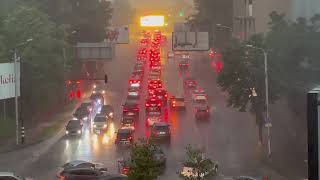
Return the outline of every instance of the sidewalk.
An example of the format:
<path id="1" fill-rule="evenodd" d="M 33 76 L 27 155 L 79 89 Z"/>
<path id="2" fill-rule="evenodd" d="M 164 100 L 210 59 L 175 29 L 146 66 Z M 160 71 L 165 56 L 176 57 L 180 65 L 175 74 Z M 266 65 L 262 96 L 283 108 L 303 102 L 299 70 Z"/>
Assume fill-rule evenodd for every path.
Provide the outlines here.
<path id="1" fill-rule="evenodd" d="M 51 121 L 40 125 L 33 129 L 26 130 L 26 144 L 21 146 L 15 146 L 15 138 L 8 144 L 0 146 L 0 171 L 18 171 L 34 161 L 38 160 L 39 157 L 46 152 L 57 142 L 64 136 L 64 126 L 69 119 L 72 118 L 72 112 L 74 111 L 75 107 L 79 106 L 79 102 L 75 103 L 77 104 L 73 103 L 67 106 L 65 112 L 60 113 L 53 117 Z"/>

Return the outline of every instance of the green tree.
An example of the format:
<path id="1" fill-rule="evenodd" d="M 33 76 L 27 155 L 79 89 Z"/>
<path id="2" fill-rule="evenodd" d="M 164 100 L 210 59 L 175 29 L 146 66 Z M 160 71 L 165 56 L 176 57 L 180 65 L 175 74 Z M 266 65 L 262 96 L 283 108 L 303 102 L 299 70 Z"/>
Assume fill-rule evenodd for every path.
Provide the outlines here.
<path id="1" fill-rule="evenodd" d="M 10 13 L 3 19 L 1 32 L 3 33 L 3 41 L 5 45 L 4 51 L 5 53 L 3 61 L 13 60 L 12 50 L 16 48 L 18 56 L 21 57 L 21 88 L 24 118 L 30 117 L 35 114 L 49 112 L 60 103 L 64 97 L 63 91 L 64 79 L 64 64 L 66 60 L 63 56 L 63 49 L 67 48 L 66 40 L 66 33 L 63 26 L 59 26 L 53 22 L 49 20 L 49 16 L 38 9 L 31 6 L 20 4 Z M 18 44 L 25 41 L 31 38 L 34 40 L 25 46 L 15 48 Z"/>
<path id="2" fill-rule="evenodd" d="M 265 48 L 264 39 L 262 35 L 254 35 L 248 42 L 240 43 L 236 43 L 231 47 L 222 52 L 223 62 L 223 69 L 218 78 L 218 83 L 222 88 L 222 90 L 228 92 L 229 96 L 227 100 L 228 102 L 228 106 L 235 108 L 241 112 L 249 111 L 254 114 L 259 130 L 259 140 L 262 144 L 263 137 L 262 136 L 262 132 L 264 121 L 263 114 L 265 110 L 265 91 L 264 59 L 263 54 L 260 50 L 250 49 L 246 47 L 246 44 L 250 44 L 258 47 Z M 269 73 L 269 96 L 271 103 L 279 98 L 279 90 L 277 82 L 277 77 L 275 74 Z M 273 69 L 270 66 L 269 69 Z"/>
<path id="3" fill-rule="evenodd" d="M 183 176 L 181 173 L 180 176 L 181 178 L 187 180 L 199 180 L 206 179 L 213 176 L 217 174 L 218 168 L 218 164 L 210 159 L 205 157 L 203 151 L 199 149 L 195 148 L 194 148 L 190 145 L 188 145 L 186 149 L 186 160 L 183 164 L 185 168 L 186 167 L 192 168 L 192 174 L 196 176 Z"/>
<path id="4" fill-rule="evenodd" d="M 157 160 L 154 158 L 155 156 L 157 146 L 153 143 L 142 139 L 139 143 L 134 144 L 134 145 L 131 152 L 131 158 L 132 162 L 130 167 L 129 174 L 128 176 L 130 180 L 152 180 L 157 178 L 161 173 L 163 169 Z"/>

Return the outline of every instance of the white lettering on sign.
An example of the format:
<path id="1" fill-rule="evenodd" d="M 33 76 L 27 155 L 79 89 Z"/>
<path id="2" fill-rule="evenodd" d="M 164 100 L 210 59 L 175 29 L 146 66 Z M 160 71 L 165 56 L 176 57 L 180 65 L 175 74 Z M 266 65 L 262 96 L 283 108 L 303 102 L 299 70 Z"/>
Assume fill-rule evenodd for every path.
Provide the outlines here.
<path id="1" fill-rule="evenodd" d="M 16 81 L 14 70 L 14 63 L 0 63 L 0 100 L 3 99 L 11 98 L 16 96 L 15 87 L 15 79 Z M 18 78 L 17 85 L 17 96 L 20 96 L 20 63 L 17 63 L 16 69 L 17 75 L 17 80 Z"/>

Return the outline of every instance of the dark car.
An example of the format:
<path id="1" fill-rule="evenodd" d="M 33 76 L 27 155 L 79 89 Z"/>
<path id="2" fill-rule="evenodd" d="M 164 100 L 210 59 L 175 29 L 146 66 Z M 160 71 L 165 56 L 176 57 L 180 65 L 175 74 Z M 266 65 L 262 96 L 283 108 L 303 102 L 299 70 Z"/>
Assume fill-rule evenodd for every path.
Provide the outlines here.
<path id="1" fill-rule="evenodd" d="M 98 113 L 101 114 L 106 115 L 109 119 L 113 119 L 114 115 L 114 108 L 110 105 L 103 105 L 101 108 L 100 112 Z"/>
<path id="2" fill-rule="evenodd" d="M 183 82 L 184 83 L 184 87 L 189 88 L 195 88 L 197 85 L 197 83 L 195 79 L 191 77 L 187 77 L 189 78 L 185 78 Z"/>
<path id="3" fill-rule="evenodd" d="M 131 112 L 135 114 L 135 115 L 139 117 L 139 102 L 137 100 L 127 99 L 125 103 L 123 105 L 123 114 L 126 113 Z"/>
<path id="4" fill-rule="evenodd" d="M 99 104 L 102 104 L 103 106 L 104 102 L 104 98 L 103 94 L 99 93 L 93 93 L 92 95 L 91 93 L 90 99 L 94 101 Z"/>
<path id="5" fill-rule="evenodd" d="M 80 120 L 70 120 L 66 126 L 66 135 L 81 135 L 83 130 L 83 128 L 82 130 L 83 126 Z"/>
<path id="6" fill-rule="evenodd" d="M 69 180 L 124 180 L 128 178 L 124 175 L 117 175 L 109 174 L 106 170 L 102 169 L 96 170 L 98 169 L 84 168 L 71 168 L 73 169 L 69 169 L 63 172 L 60 179 Z"/>
<path id="7" fill-rule="evenodd" d="M 187 69 L 189 67 L 189 63 L 188 60 L 181 60 L 179 63 L 179 68 L 182 69 Z"/>
<path id="8" fill-rule="evenodd" d="M 161 167 L 165 167 L 166 163 L 166 157 L 164 153 L 160 147 L 158 146 L 154 146 L 155 149 L 154 154 L 154 159 L 158 162 Z"/>
<path id="9" fill-rule="evenodd" d="M 77 108 L 73 115 L 74 119 L 86 121 L 89 119 L 90 115 L 90 113 L 86 107 L 81 107 L 81 106 Z"/>
<path id="10" fill-rule="evenodd" d="M 94 107 L 94 103 L 91 101 L 85 101 L 87 102 L 83 102 L 80 106 L 82 108 L 86 108 L 89 112 L 90 113 L 91 113 Z"/>
<path id="11" fill-rule="evenodd" d="M 133 131 L 130 129 L 122 128 L 118 130 L 115 142 L 115 144 L 119 146 L 120 145 L 129 146 L 127 145 L 131 146 L 133 143 Z"/>
<path id="12" fill-rule="evenodd" d="M 149 98 L 147 99 L 146 100 L 145 107 L 145 111 L 148 112 L 154 111 L 161 112 L 162 106 L 162 101 L 160 99 L 154 98 Z"/>
<path id="13" fill-rule="evenodd" d="M 154 123 L 154 124 L 151 129 L 151 138 L 158 139 L 170 139 L 171 135 L 171 133 L 169 124 L 168 124 L 164 122 L 158 122 Z"/>
<path id="14" fill-rule="evenodd" d="M 103 167 L 104 165 L 100 163 L 94 163 L 86 161 L 80 160 L 73 160 L 75 161 L 71 161 L 67 163 L 66 163 L 60 167 L 58 169 L 57 174 L 56 174 L 58 178 L 60 178 L 64 171 L 71 169 L 78 168 L 83 168 L 100 169 L 107 169 Z"/>
<path id="15" fill-rule="evenodd" d="M 131 115 L 131 113 L 126 113 L 125 115 L 124 113 L 121 124 L 123 129 L 127 129 L 126 128 L 128 129 L 135 130 L 135 123 L 137 120 L 136 121 L 136 116 L 133 115 L 135 114 Z"/>

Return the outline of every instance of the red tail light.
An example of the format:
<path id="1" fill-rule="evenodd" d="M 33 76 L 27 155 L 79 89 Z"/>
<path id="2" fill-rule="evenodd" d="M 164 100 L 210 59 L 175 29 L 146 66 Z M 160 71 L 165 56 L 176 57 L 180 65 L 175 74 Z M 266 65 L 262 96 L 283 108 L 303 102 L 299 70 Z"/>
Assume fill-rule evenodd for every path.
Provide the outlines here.
<path id="1" fill-rule="evenodd" d="M 122 174 L 127 175 L 128 175 L 129 171 L 129 168 L 123 168 L 122 170 Z"/>
<path id="2" fill-rule="evenodd" d="M 75 82 L 78 84 L 82 83 L 78 80 L 78 81 Z"/>
<path id="3" fill-rule="evenodd" d="M 136 111 L 139 111 L 139 108 L 135 108 L 132 110 Z"/>
<path id="4" fill-rule="evenodd" d="M 67 83 L 69 85 L 72 83 L 71 80 L 68 80 Z"/>
<path id="5" fill-rule="evenodd" d="M 60 179 L 61 180 L 65 180 L 65 176 L 62 176 L 61 174 Z"/>
<path id="6" fill-rule="evenodd" d="M 151 105 L 147 103 L 146 102 L 146 107 L 149 107 Z"/>
<path id="7" fill-rule="evenodd" d="M 130 111 L 127 109 L 122 110 L 125 112 L 126 112 Z"/>
<path id="8" fill-rule="evenodd" d="M 209 112 L 208 108 L 206 111 L 207 112 Z"/>
<path id="9" fill-rule="evenodd" d="M 169 96 L 166 94 L 163 96 L 167 98 Z"/>
<path id="10" fill-rule="evenodd" d="M 160 107 L 161 105 L 161 103 L 158 103 L 157 106 Z"/>
<path id="11" fill-rule="evenodd" d="M 132 141 L 133 139 L 133 137 L 131 135 L 128 139 L 128 140 Z"/>

